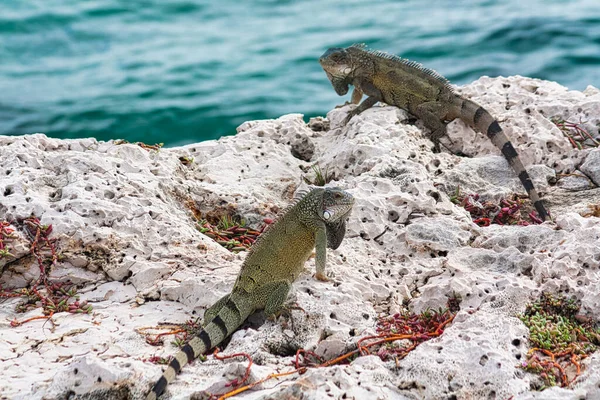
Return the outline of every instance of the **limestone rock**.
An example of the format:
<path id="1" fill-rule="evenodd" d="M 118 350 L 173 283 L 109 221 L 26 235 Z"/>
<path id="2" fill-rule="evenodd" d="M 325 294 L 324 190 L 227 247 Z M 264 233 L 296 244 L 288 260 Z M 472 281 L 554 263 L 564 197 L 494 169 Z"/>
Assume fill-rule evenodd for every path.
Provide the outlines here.
<path id="1" fill-rule="evenodd" d="M 590 189 L 593 185 L 590 179 L 583 175 L 577 174 L 572 174 L 574 175 L 569 175 L 562 178 L 557 181 L 557 185 L 558 187 L 567 191 L 581 191 Z"/>
<path id="2" fill-rule="evenodd" d="M 401 360 L 384 362 L 374 355 L 358 357 L 349 364 L 316 369 L 261 384 L 238 396 L 244 399 L 289 399 L 352 398 L 419 399 L 462 398 L 576 399 L 598 397 L 599 361 L 596 353 L 583 362 L 583 372 L 571 388 L 530 389 L 536 378 L 519 367 L 529 348 L 528 331 L 516 316 L 543 291 L 577 297 L 584 317 L 600 320 L 600 216 L 600 189 L 563 179 L 579 169 L 597 183 L 598 150 L 575 150 L 550 118 L 586 121 L 583 126 L 595 135 L 600 118 L 600 91 L 590 87 L 583 92 L 569 91 L 556 83 L 516 76 L 505 78 L 483 78 L 458 90 L 495 114 L 520 154 L 554 219 L 541 225 L 477 227 L 463 208 L 450 201 L 457 189 L 493 201 L 524 189 L 490 140 L 458 121 L 449 125 L 448 150 L 434 154 L 425 129 L 396 107 L 377 106 L 352 119 L 348 126 L 340 126 L 351 106 L 340 107 L 306 124 L 298 113 L 240 125 L 237 136 L 154 152 L 136 145 L 90 139 L 58 140 L 39 134 L 17 137 L 0 136 L 0 221 L 9 221 L 16 235 L 9 243 L 12 256 L 0 257 L 1 288 L 24 288 L 39 276 L 39 267 L 29 253 L 30 241 L 18 223 L 33 214 L 51 226 L 61 260 L 49 271 L 51 280 L 71 280 L 93 308 L 92 314 L 55 313 L 50 321 L 36 320 L 12 328 L 9 322 L 42 315 L 40 308 L 17 314 L 18 297 L 6 299 L 0 308 L 0 368 L 7 372 L 0 382 L 0 395 L 10 399 L 91 398 L 142 399 L 163 369 L 147 360 L 154 356 L 168 357 L 177 350 L 166 337 L 162 346 L 150 346 L 142 334 L 165 332 L 170 326 L 199 318 L 206 309 L 230 290 L 245 255 L 231 253 L 199 231 L 194 215 L 213 220 L 225 214 L 257 227 L 289 205 L 304 179 L 314 180 L 314 163 L 357 198 L 344 243 L 328 254 L 327 267 L 333 276 L 331 283 L 313 279 L 314 261 L 309 259 L 306 272 L 295 283 L 289 300 L 301 308 L 272 322 L 256 315 L 234 334 L 222 354 L 247 353 L 253 357 L 251 382 L 291 368 L 297 349 L 304 348 L 329 358 L 354 348 L 361 337 L 376 334 L 376 318 L 404 311 L 418 312 L 445 307 L 449 298 L 460 298 L 460 311 L 441 336 L 420 345 Z M 174 400 L 227 390 L 227 380 L 242 377 L 246 367 L 244 356 L 222 361 L 212 356 L 188 365 L 167 390 Z"/>
<path id="3" fill-rule="evenodd" d="M 587 156 L 584 163 L 580 167 L 581 171 L 587 175 L 597 186 L 600 186 L 600 148 L 590 152 Z"/>

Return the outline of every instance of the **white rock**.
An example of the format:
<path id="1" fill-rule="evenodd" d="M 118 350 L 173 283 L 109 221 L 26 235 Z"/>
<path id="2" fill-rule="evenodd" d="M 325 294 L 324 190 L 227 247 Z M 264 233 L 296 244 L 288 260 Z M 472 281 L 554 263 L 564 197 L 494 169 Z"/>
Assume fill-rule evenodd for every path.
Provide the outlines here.
<path id="1" fill-rule="evenodd" d="M 581 165 L 580 170 L 588 176 L 596 185 L 600 186 L 600 149 L 597 149 L 590 152 L 587 156 L 584 163 Z"/>
<path id="2" fill-rule="evenodd" d="M 445 151 L 435 154 L 421 123 L 406 125 L 407 113 L 391 106 L 372 107 L 343 127 L 339 126 L 351 106 L 331 110 L 327 120 L 314 118 L 308 126 L 299 114 L 241 124 L 237 135 L 178 148 L 148 151 L 136 145 L 92 140 L 59 140 L 40 135 L 0 137 L 0 220 L 12 221 L 18 237 L 10 243 L 15 257 L 0 257 L 1 288 L 23 288 L 39 276 L 39 267 L 29 255 L 29 242 L 17 221 L 35 214 L 45 224 L 52 224 L 61 259 L 51 272 L 51 279 L 70 279 L 80 286 L 79 293 L 94 306 L 91 314 L 55 313 L 52 323 L 40 319 L 12 328 L 9 322 L 41 315 L 40 308 L 19 315 L 14 310 L 20 299 L 8 299 L 0 309 L 0 367 L 7 372 L 0 383 L 1 396 L 18 399 L 63 398 L 74 395 L 93 398 L 142 398 L 161 373 L 161 367 L 141 360 L 175 353 L 174 346 L 150 346 L 141 334 L 167 332 L 160 324 L 182 323 L 195 318 L 231 289 L 244 255 L 234 255 L 197 230 L 192 210 L 208 219 L 228 212 L 256 227 L 289 205 L 303 177 L 314 178 L 311 166 L 317 163 L 357 198 L 343 245 L 328 254 L 328 271 L 334 275 L 331 283 L 314 280 L 314 260 L 295 284 L 290 297 L 302 310 L 292 310 L 291 317 L 266 322 L 259 316 L 250 318 L 250 326 L 235 332 L 222 354 L 247 353 L 254 358 L 251 381 L 289 369 L 300 347 L 330 357 L 351 349 L 362 336 L 375 334 L 377 317 L 408 310 L 415 312 L 445 307 L 449 298 L 459 296 L 461 311 L 441 336 L 422 344 L 397 363 L 380 361 L 376 356 L 359 357 L 348 365 L 308 370 L 305 374 L 263 383 L 238 397 L 246 399 L 335 398 L 438 399 L 442 398 L 571 399 L 598 397 L 598 356 L 592 355 L 583 363 L 584 371 L 572 388 L 531 391 L 532 376 L 518 367 L 528 351 L 528 330 L 515 316 L 544 290 L 576 297 L 582 303 L 582 315 L 600 320 L 600 218 L 592 216 L 593 204 L 600 205 L 600 188 L 569 191 L 548 182 L 579 168 L 594 180 L 598 150 L 575 150 L 549 118 L 553 116 L 582 123 L 594 135 L 600 120 L 600 90 L 590 87 L 583 92 L 569 91 L 556 83 L 519 77 L 483 78 L 459 90 L 495 114 L 516 148 L 556 221 L 534 226 L 475 226 L 466 211 L 449 200 L 456 190 L 479 193 L 483 200 L 496 200 L 513 192 L 524 193 L 517 178 L 487 138 L 458 121 L 449 124 L 449 148 L 474 157 L 460 157 Z M 225 391 L 227 380 L 243 376 L 247 363 L 243 358 L 220 361 L 209 355 L 207 361 L 190 363 L 167 389 L 173 399 L 184 399 L 210 391 Z M 194 161 L 184 165 L 179 157 Z"/>
<path id="3" fill-rule="evenodd" d="M 565 190 L 570 191 L 576 191 L 587 190 L 591 188 L 592 184 L 590 179 L 583 175 L 577 174 L 572 174 L 574 175 L 569 175 L 562 178 L 557 181 L 557 186 Z"/>
<path id="4" fill-rule="evenodd" d="M 464 223 L 459 223 L 452 219 L 445 217 L 440 218 L 426 218 L 420 219 L 408 226 L 406 232 L 406 240 L 409 246 L 419 251 L 425 251 L 429 250 L 446 252 L 457 247 L 463 247 L 471 237 L 470 226 Z"/>

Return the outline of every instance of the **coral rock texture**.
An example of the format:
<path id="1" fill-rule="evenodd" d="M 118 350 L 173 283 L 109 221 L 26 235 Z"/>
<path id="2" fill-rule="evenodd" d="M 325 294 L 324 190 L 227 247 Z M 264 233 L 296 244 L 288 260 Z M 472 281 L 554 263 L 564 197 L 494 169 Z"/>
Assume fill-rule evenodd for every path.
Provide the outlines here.
<path id="1" fill-rule="evenodd" d="M 299 114 L 241 124 L 236 136 L 175 148 L 152 150 L 135 145 L 86 139 L 57 141 L 41 134 L 0 138 L 0 220 L 11 221 L 17 232 L 10 243 L 11 254 L 0 258 L 2 289 L 26 287 L 40 272 L 28 251 L 28 240 L 18 223 L 32 214 L 51 227 L 61 259 L 49 274 L 52 280 L 70 279 L 93 308 L 91 314 L 56 313 L 50 321 L 36 320 L 14 327 L 9 322 L 41 315 L 41 308 L 17 314 L 18 298 L 5 299 L 0 308 L 0 399 L 47 399 L 70 398 L 103 399 L 142 398 L 161 373 L 161 366 L 144 360 L 177 352 L 167 336 L 164 346 L 150 346 L 141 333 L 149 327 L 160 328 L 161 323 L 180 324 L 197 317 L 231 288 L 244 255 L 231 253 L 196 228 L 193 212 L 209 219 L 223 214 L 236 215 L 256 227 L 288 206 L 305 177 L 315 177 L 311 167 L 314 163 L 357 198 L 345 240 L 338 250 L 328 252 L 328 270 L 334 274 L 331 282 L 316 282 L 312 258 L 290 296 L 302 310 L 291 310 L 291 317 L 255 323 L 235 332 L 223 354 L 246 352 L 254 358 L 251 381 L 290 369 L 296 349 L 305 348 L 329 359 L 352 349 L 360 337 L 374 333 L 377 318 L 407 309 L 414 312 L 445 307 L 449 297 L 460 296 L 460 311 L 441 336 L 421 344 L 402 360 L 382 362 L 376 355 L 359 357 L 349 364 L 316 369 L 263 383 L 237 397 L 241 399 L 337 398 L 374 399 L 561 399 L 600 398 L 600 354 L 584 359 L 582 375 L 568 388 L 533 389 L 540 378 L 519 368 L 529 349 L 527 328 L 516 316 L 543 291 L 573 296 L 581 301 L 581 315 L 600 322 L 600 219 L 592 207 L 600 206 L 599 149 L 574 149 L 550 117 L 582 122 L 582 126 L 597 137 L 600 120 L 600 90 L 590 87 L 583 92 L 569 91 L 556 83 L 518 77 L 481 79 L 458 90 L 495 114 L 515 145 L 554 219 L 539 225 L 478 227 L 464 209 L 449 200 L 457 188 L 493 201 L 524 190 L 515 175 L 486 137 L 457 121 L 450 124 L 446 151 L 434 153 L 421 124 L 393 106 L 373 107 L 340 127 L 350 105 L 306 123 Z M 187 366 L 168 389 L 169 398 L 180 399 L 227 391 L 226 382 L 244 375 L 246 364 L 244 357 L 221 361 L 212 356 Z"/>

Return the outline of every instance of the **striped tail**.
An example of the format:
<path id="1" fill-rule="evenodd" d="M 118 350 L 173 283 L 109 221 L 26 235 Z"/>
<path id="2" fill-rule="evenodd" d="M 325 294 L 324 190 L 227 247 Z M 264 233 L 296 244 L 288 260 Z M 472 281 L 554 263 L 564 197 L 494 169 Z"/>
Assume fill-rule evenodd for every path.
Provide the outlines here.
<path id="1" fill-rule="evenodd" d="M 494 145 L 500 150 L 519 178 L 535 207 L 541 220 L 545 221 L 548 216 L 548 213 L 543 204 L 536 190 L 530 177 L 520 159 L 517 152 L 497 121 L 487 110 L 470 100 L 461 98 L 460 111 L 460 117 L 463 121 L 482 133 L 486 133 Z"/>
<path id="2" fill-rule="evenodd" d="M 164 391 L 167 385 L 173 381 L 175 377 L 181 370 L 183 366 L 217 346 L 227 337 L 238 328 L 250 313 L 243 313 L 233 300 L 230 297 L 213 319 L 205 325 L 203 329 L 186 344 L 174 357 L 161 377 L 152 388 L 151 392 L 147 395 L 146 400 L 156 400 Z"/>

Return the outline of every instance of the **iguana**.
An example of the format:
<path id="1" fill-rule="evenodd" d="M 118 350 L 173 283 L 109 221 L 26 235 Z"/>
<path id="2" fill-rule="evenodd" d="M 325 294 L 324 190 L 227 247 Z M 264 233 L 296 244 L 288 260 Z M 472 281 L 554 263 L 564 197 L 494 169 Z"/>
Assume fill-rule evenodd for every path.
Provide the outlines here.
<path id="1" fill-rule="evenodd" d="M 446 134 L 446 123 L 458 118 L 482 133 L 486 133 L 495 146 L 499 148 L 521 181 L 542 220 L 546 219 L 548 214 L 535 188 L 516 151 L 497 121 L 488 111 L 474 102 L 456 93 L 446 79 L 433 70 L 424 67 L 418 63 L 379 51 L 368 50 L 365 45 L 354 45 L 347 48 L 330 48 L 320 57 L 319 61 L 337 94 L 341 96 L 347 93 L 350 85 L 355 86 L 350 101 L 359 105 L 348 113 L 343 125 L 348 123 L 352 117 L 361 113 L 380 101 L 401 108 L 418 117 L 431 132 L 430 137 L 439 150 L 439 139 Z M 363 94 L 369 96 L 360 103 Z"/>
<path id="2" fill-rule="evenodd" d="M 325 274 L 326 256 L 326 247 L 337 249 L 345 237 L 346 223 L 355 200 L 351 194 L 338 188 L 314 188 L 303 196 L 293 205 L 283 212 L 282 216 L 261 235 L 250 249 L 244 261 L 239 274 L 231 292 L 219 300 L 206 311 L 204 316 L 203 327 L 174 357 L 165 371 L 147 396 L 146 400 L 155 400 L 164 391 L 167 384 L 171 382 L 184 365 L 218 345 L 238 328 L 254 312 L 263 310 L 266 315 L 273 315 L 282 308 L 292 284 L 301 273 L 314 248 L 316 252 L 316 278 L 320 280 L 328 280 Z"/>

